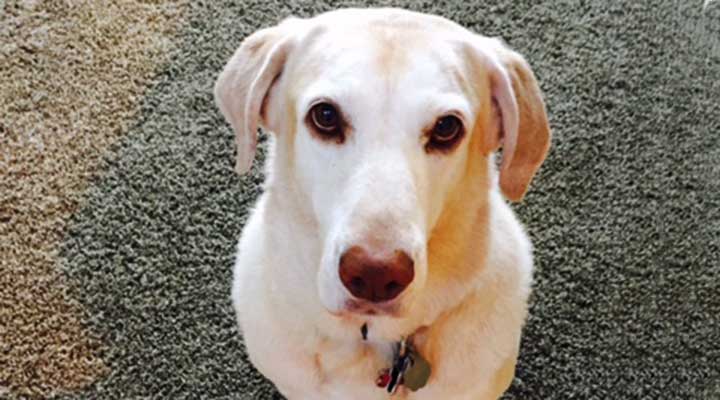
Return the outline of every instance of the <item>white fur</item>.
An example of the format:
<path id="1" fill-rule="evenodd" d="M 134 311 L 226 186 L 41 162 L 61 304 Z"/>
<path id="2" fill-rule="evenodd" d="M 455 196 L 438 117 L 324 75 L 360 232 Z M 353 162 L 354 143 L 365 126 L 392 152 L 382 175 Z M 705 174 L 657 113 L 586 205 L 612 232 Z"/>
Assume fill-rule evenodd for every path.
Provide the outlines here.
<path id="1" fill-rule="evenodd" d="M 495 399 L 500 393 L 492 387 L 502 366 L 516 358 L 530 288 L 532 268 L 531 246 L 523 229 L 499 192 L 493 157 L 487 157 L 486 167 L 491 177 L 488 198 L 487 257 L 471 279 L 461 282 L 429 282 L 427 243 L 444 210 L 449 191 L 457 185 L 467 164 L 471 131 L 479 109 L 490 106 L 469 95 L 446 69 L 453 66 L 466 72 L 459 54 L 448 50 L 448 44 L 472 41 L 501 80 L 496 98 L 502 103 L 505 130 L 517 129 L 517 106 L 507 77 L 490 49 L 498 43 L 472 34 L 445 20 L 400 10 L 342 10 L 307 20 L 294 19 L 265 34 L 282 36 L 254 73 L 261 75 L 243 78 L 252 82 L 240 82 L 245 54 L 241 48 L 215 87 L 219 104 L 240 135 L 238 165 L 245 169 L 252 159 L 255 126 L 248 113 L 257 113 L 265 96 L 265 114 L 259 122 L 273 132 L 268 160 L 266 186 L 242 233 L 234 273 L 232 299 L 251 361 L 290 400 L 331 399 L 385 400 L 389 396 L 373 384 L 380 369 L 390 366 L 393 342 L 424 327 L 428 337 L 442 338 L 443 350 L 434 363 L 431 384 L 414 394 L 402 389 L 396 398 L 418 399 Z M 381 255 L 401 248 L 415 259 L 415 280 L 396 302 L 398 314 L 373 316 L 353 314 L 344 308 L 351 296 L 338 277 L 338 260 L 344 249 L 360 244 Z M 409 54 L 410 60 L 399 60 L 401 74 L 378 67 L 376 55 L 382 51 L 367 33 L 370 23 L 386 19 L 396 25 L 418 20 L 432 39 Z M 332 99 L 349 119 L 353 129 L 343 144 L 326 143 L 310 134 L 304 120 L 310 107 L 321 99 Z M 459 147 L 447 154 L 427 154 L 421 132 L 439 116 L 452 111 L 464 121 L 468 132 Z M 281 61 L 282 73 L 276 80 L 264 70 Z M 236 95 L 249 87 L 252 97 L 234 105 Z M 369 341 L 362 341 L 359 327 L 368 322 Z M 505 133 L 506 139 L 515 144 L 514 132 Z M 421 334 L 417 346 L 423 350 Z"/>

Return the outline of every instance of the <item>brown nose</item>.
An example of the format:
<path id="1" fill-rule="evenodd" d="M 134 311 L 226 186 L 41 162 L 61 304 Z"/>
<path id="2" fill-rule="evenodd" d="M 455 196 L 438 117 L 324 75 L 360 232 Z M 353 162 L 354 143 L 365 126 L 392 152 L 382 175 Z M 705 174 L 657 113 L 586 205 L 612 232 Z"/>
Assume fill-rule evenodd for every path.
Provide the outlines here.
<path id="1" fill-rule="evenodd" d="M 385 259 L 377 259 L 370 257 L 364 249 L 358 246 L 353 246 L 344 253 L 340 259 L 339 272 L 341 280 L 345 286 L 355 297 L 377 303 L 387 301 L 395 298 L 411 283 L 414 277 L 414 263 L 411 257 L 404 251 L 396 250 L 391 258 Z"/>

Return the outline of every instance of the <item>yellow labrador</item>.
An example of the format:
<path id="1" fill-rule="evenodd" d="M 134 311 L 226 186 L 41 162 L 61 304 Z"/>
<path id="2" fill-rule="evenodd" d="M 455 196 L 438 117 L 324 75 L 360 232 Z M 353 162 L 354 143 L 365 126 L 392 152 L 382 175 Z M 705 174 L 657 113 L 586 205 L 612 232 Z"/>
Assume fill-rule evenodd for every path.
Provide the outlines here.
<path id="1" fill-rule="evenodd" d="M 531 242 L 504 199 L 520 201 L 547 153 L 551 136 L 540 91 L 528 63 L 499 40 L 477 35 L 446 19 L 397 9 L 343 9 L 308 19 L 293 18 L 247 37 L 225 67 L 215 85 L 216 103 L 236 132 L 237 172 L 246 172 L 252 164 L 259 124 L 272 133 L 265 188 L 242 234 L 234 274 L 232 299 L 251 361 L 289 400 L 328 399 L 495 399 L 505 391 L 513 377 L 532 278 Z M 493 153 L 503 147 L 502 159 L 497 168 Z"/>

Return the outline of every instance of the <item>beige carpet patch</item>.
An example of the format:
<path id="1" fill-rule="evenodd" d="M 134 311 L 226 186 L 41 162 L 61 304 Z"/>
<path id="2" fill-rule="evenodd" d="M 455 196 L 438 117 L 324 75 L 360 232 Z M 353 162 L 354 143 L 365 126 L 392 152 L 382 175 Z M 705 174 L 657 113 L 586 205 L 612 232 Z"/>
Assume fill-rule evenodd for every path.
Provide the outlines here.
<path id="1" fill-rule="evenodd" d="M 66 222 L 76 208 L 89 178 L 94 174 L 106 150 L 134 121 L 141 97 L 159 66 L 166 60 L 174 34 L 182 19 L 186 1 L 25 1 L 7 0 L 0 16 L 0 392 L 23 396 L 41 397 L 82 388 L 108 372 L 102 360 L 102 345 L 81 323 L 82 308 L 70 298 L 62 277 L 57 270 L 57 244 L 61 240 Z"/>

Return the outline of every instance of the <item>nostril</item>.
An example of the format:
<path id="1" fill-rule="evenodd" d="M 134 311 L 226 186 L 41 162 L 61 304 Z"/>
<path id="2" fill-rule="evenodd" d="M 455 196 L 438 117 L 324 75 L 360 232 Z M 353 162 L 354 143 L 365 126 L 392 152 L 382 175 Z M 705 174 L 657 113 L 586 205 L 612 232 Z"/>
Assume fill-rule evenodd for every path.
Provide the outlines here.
<path id="1" fill-rule="evenodd" d="M 391 281 L 385 285 L 385 290 L 387 295 L 389 296 L 393 296 L 397 294 L 401 291 L 403 287 L 399 283 L 395 281 Z"/>
<path id="2" fill-rule="evenodd" d="M 352 293 L 357 293 L 362 292 L 365 288 L 365 282 L 362 278 L 358 277 L 353 277 L 350 281 L 350 288 Z"/>

